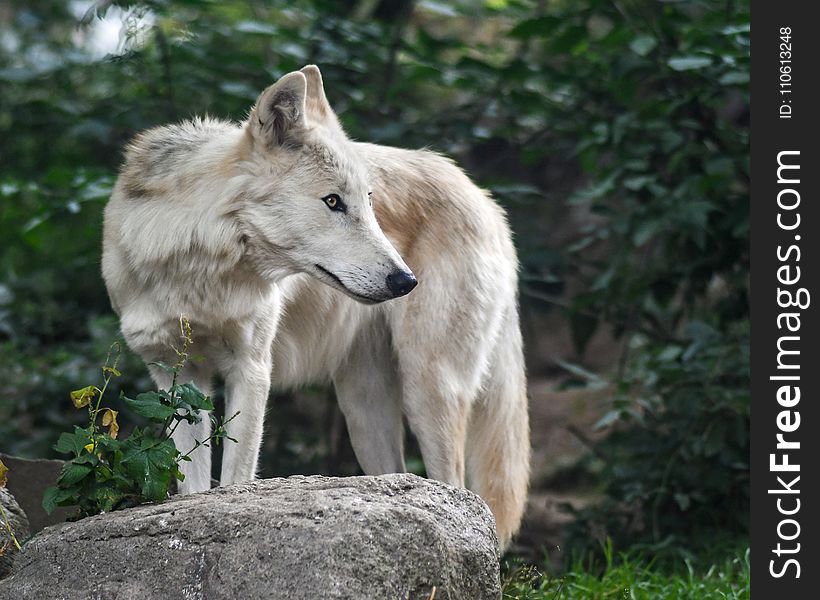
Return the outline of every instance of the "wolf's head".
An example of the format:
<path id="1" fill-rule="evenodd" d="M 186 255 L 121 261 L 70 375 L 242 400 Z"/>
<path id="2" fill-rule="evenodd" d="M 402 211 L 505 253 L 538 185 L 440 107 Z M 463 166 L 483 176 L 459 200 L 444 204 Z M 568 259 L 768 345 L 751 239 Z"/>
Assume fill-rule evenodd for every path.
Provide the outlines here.
<path id="1" fill-rule="evenodd" d="M 276 265 L 272 272 L 283 273 L 306 272 L 359 301 L 373 303 L 403 296 L 416 286 L 416 278 L 380 229 L 373 210 L 367 166 L 358 156 L 344 133 L 326 99 L 319 69 L 312 65 L 284 76 L 260 95 L 245 125 L 247 148 L 243 161 L 244 168 L 252 174 L 250 194 L 240 213 L 248 248 L 261 268 L 266 264 Z"/>

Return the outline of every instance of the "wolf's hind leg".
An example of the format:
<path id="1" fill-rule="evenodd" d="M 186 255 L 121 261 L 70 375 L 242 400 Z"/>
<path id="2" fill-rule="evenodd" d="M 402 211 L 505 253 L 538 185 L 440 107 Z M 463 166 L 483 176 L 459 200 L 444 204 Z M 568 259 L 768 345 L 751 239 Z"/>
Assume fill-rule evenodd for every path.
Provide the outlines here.
<path id="1" fill-rule="evenodd" d="M 470 414 L 481 387 L 482 378 L 487 366 L 492 340 L 501 327 L 496 297 L 488 292 L 480 294 L 470 288 L 488 280 L 479 273 L 454 270 L 443 265 L 440 271 L 430 270 L 424 273 L 424 287 L 411 293 L 392 315 L 391 328 L 401 376 L 403 409 L 410 428 L 418 441 L 428 477 L 459 487 L 465 487 L 466 441 Z M 452 294 L 452 289 L 463 290 L 463 294 Z"/>
<path id="2" fill-rule="evenodd" d="M 401 408 L 401 388 L 397 372 L 396 362 L 387 332 L 383 324 L 374 324 L 365 327 L 351 346 L 349 353 L 334 374 L 334 383 L 340 407 L 345 417 L 352 446 L 362 470 L 368 475 L 404 472 L 403 427 Z"/>
<path id="3" fill-rule="evenodd" d="M 469 404 L 463 395 L 447 393 L 446 386 L 434 378 L 426 379 L 419 377 L 404 385 L 404 409 L 407 416 L 410 428 L 418 441 L 428 477 L 459 487 L 465 487 L 465 449 Z"/>

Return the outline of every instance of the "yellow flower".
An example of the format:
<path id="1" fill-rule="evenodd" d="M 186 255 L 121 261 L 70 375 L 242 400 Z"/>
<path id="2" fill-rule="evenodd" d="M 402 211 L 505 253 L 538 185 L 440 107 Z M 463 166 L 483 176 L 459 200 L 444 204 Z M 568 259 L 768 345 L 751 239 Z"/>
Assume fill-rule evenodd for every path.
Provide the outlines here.
<path id="1" fill-rule="evenodd" d="M 109 408 L 106 408 L 102 418 L 102 426 L 109 427 L 109 434 L 112 438 L 116 439 L 118 434 L 119 428 L 117 420 L 118 411 L 115 411 Z"/>
<path id="2" fill-rule="evenodd" d="M 94 448 L 94 443 L 90 443 L 86 445 L 85 444 L 84 448 L 88 453 L 92 453 Z"/>
<path id="3" fill-rule="evenodd" d="M 95 398 L 99 391 L 95 386 L 88 386 L 79 390 L 72 391 L 70 394 L 72 401 L 76 409 L 82 408 L 89 405 L 94 398 Z"/>

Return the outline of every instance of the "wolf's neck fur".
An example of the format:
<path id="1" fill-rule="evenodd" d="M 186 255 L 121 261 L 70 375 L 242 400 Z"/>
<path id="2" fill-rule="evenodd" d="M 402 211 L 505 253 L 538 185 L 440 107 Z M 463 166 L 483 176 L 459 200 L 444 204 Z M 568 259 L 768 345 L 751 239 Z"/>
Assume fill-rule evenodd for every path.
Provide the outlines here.
<path id="1" fill-rule="evenodd" d="M 235 316 L 270 293 L 272 268 L 263 273 L 248 250 L 238 214 L 246 178 L 250 176 L 243 167 L 248 143 L 244 129 L 232 123 L 213 121 L 196 121 L 147 131 L 134 141 L 130 149 L 117 186 L 106 209 L 106 237 L 114 241 L 122 260 L 110 263 L 131 272 L 132 281 L 140 281 L 141 292 L 153 297 L 154 301 L 191 314 L 195 306 L 206 313 Z M 243 300 L 227 310 L 226 301 L 236 302 L 237 297 Z M 175 290 L 174 297 L 163 297 Z"/>
<path id="2" fill-rule="evenodd" d="M 239 165 L 248 153 L 249 142 L 243 128 L 230 123 L 209 120 L 191 122 L 150 130 L 132 144 L 111 208 L 119 213 L 120 239 L 125 246 L 139 246 L 139 252 L 129 252 L 133 261 L 144 263 L 183 263 L 195 255 L 213 263 L 214 268 L 233 269 L 243 256 L 245 235 L 237 218 L 242 199 L 244 181 L 248 176 Z M 164 211 L 158 205 L 173 203 L 174 207 Z"/>

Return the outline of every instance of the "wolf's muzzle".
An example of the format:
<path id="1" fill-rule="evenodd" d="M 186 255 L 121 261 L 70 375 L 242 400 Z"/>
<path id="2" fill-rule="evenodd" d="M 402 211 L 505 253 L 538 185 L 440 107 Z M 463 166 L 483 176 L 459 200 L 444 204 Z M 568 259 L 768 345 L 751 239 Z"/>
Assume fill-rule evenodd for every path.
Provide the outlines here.
<path id="1" fill-rule="evenodd" d="M 398 298 L 407 294 L 415 288 L 418 282 L 413 273 L 407 271 L 397 270 L 387 276 L 386 281 L 387 286 L 394 298 Z"/>

